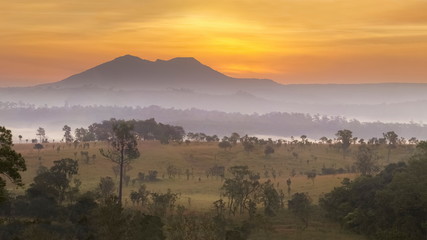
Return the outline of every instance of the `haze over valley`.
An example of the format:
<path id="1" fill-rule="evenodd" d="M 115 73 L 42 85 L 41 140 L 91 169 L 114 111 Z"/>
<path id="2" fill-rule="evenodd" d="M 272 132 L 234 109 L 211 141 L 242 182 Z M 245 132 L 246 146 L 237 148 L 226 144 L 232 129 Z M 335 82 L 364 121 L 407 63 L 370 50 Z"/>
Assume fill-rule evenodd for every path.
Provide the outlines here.
<path id="1" fill-rule="evenodd" d="M 57 116 L 65 116 L 61 112 L 68 112 L 71 117 L 67 120 L 70 125 L 86 125 L 112 117 L 145 119 L 153 117 L 167 123 L 182 124 L 190 131 L 196 131 L 204 126 L 209 133 L 227 134 L 234 127 L 241 133 L 280 135 L 287 137 L 297 134 L 306 134 L 316 137 L 326 134 L 331 134 L 342 126 L 328 127 L 321 125 L 319 130 L 309 128 L 300 133 L 294 130 L 297 119 L 287 121 L 277 116 L 281 113 L 291 113 L 309 114 L 309 121 L 317 122 L 315 118 L 342 118 L 344 122 L 355 119 L 361 122 L 401 123 L 414 128 L 399 127 L 398 131 L 407 137 L 413 134 L 419 137 L 426 137 L 425 131 L 413 130 L 422 127 L 427 118 L 425 107 L 427 100 L 427 84 L 396 83 L 372 84 L 310 84 L 290 85 L 282 84 L 266 79 L 243 79 L 229 77 L 201 63 L 193 58 L 176 58 L 169 60 L 148 61 L 135 56 L 125 55 L 112 60 L 57 82 L 27 87 L 0 88 L 0 101 L 1 121 L 13 127 L 24 126 L 28 128 L 40 125 L 55 126 L 59 129 L 64 119 L 59 120 Z M 239 117 L 245 119 L 246 124 L 233 123 L 237 112 Z M 89 112 L 81 113 L 83 107 L 91 107 Z M 168 113 L 166 118 L 159 113 L 160 111 Z M 378 135 L 388 127 L 378 129 Z M 277 133 L 274 128 L 284 129 Z M 21 111 L 28 116 L 22 118 Z M 193 114 L 180 114 L 187 111 Z"/>

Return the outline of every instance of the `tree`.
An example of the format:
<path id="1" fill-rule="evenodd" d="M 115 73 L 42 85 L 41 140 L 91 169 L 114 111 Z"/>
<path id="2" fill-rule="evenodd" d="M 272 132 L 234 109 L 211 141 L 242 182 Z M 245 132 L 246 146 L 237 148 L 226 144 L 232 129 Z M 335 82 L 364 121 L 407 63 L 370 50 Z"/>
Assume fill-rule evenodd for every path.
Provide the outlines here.
<path id="1" fill-rule="evenodd" d="M 233 148 L 232 147 L 232 146 L 230 142 L 225 140 L 222 140 L 219 144 L 218 142 L 218 146 L 223 149 L 225 150 Z"/>
<path id="2" fill-rule="evenodd" d="M 314 184 L 314 180 L 315 180 L 317 174 L 316 173 L 314 169 L 313 171 L 306 173 L 308 179 L 312 180 L 313 185 Z"/>
<path id="3" fill-rule="evenodd" d="M 427 232 L 426 224 L 427 220 L 427 144 L 424 146 L 416 146 L 425 149 L 415 153 L 407 163 L 402 162 L 389 164 L 377 175 L 368 177 L 361 176 L 352 181 L 346 179 L 342 182 L 343 186 L 334 188 L 331 192 L 326 194 L 319 200 L 319 204 L 326 212 L 328 216 L 338 221 L 344 226 L 358 233 L 368 235 L 376 239 L 414 239 L 425 239 Z"/>
<path id="4" fill-rule="evenodd" d="M 323 144 L 326 144 L 328 140 L 328 138 L 324 136 L 319 139 Z"/>
<path id="5" fill-rule="evenodd" d="M 230 137 L 229 140 L 232 144 L 233 142 L 233 145 L 236 145 L 237 141 L 240 139 L 240 135 L 238 133 L 234 132 L 233 132 Z"/>
<path id="6" fill-rule="evenodd" d="M 101 154 L 114 162 L 118 164 L 120 173 L 119 174 L 119 187 L 118 202 L 121 206 L 122 200 L 122 193 L 124 173 L 124 166 L 129 164 L 131 160 L 139 157 L 140 155 L 139 151 L 137 147 L 137 142 L 135 136 L 132 131 L 134 126 L 130 123 L 123 120 L 120 120 L 113 123 L 112 130 L 113 135 L 110 143 L 111 149 L 105 151 L 102 149 L 100 149 Z"/>
<path id="7" fill-rule="evenodd" d="M 379 169 L 377 165 L 376 165 L 378 158 L 378 157 L 373 150 L 366 145 L 363 145 L 359 146 L 358 151 L 355 156 L 356 160 L 355 164 L 357 169 L 363 176 L 367 175 L 371 175 L 373 173 L 377 172 Z"/>
<path id="8" fill-rule="evenodd" d="M 75 137 L 77 141 L 82 142 L 94 141 L 95 139 L 95 134 L 87 129 L 83 128 L 76 128 L 75 131 Z"/>
<path id="9" fill-rule="evenodd" d="M 352 133 L 350 130 L 344 129 L 345 130 L 340 130 L 336 133 L 337 139 L 339 142 L 340 140 L 341 147 L 343 154 L 343 159 L 345 159 L 346 155 L 347 152 L 351 144 L 352 138 Z"/>
<path id="10" fill-rule="evenodd" d="M 389 163 L 390 159 L 391 149 L 397 148 L 396 147 L 398 140 L 398 136 L 394 131 L 390 131 L 386 133 L 383 133 L 384 139 L 386 139 L 388 143 L 387 147 L 388 149 L 387 160 Z"/>
<path id="11" fill-rule="evenodd" d="M 40 157 L 40 150 L 44 148 L 44 146 L 42 144 L 38 143 L 36 144 L 35 144 L 33 148 L 37 150 L 38 150 L 38 154 Z"/>
<path id="12" fill-rule="evenodd" d="M 419 141 L 417 138 L 413 137 L 412 137 L 407 141 L 411 144 L 417 144 Z"/>
<path id="13" fill-rule="evenodd" d="M 4 199 L 5 195 L 5 191 L 6 181 L 2 178 L 5 177 L 15 184 L 19 186 L 23 186 L 21 176 L 19 172 L 26 170 L 26 166 L 25 161 L 21 154 L 18 153 L 12 149 L 13 145 L 12 140 L 12 135 L 11 131 L 0 125 L 0 204 Z"/>
<path id="14" fill-rule="evenodd" d="M 68 158 L 54 161 L 54 165 L 49 169 L 43 167 L 39 169 L 38 174 L 34 179 L 34 183 L 32 183 L 30 187 L 27 191 L 27 195 L 32 199 L 42 198 L 45 199 L 49 199 L 56 203 L 61 203 L 67 199 L 73 202 L 74 196 L 78 193 L 78 189 L 80 185 L 80 181 L 74 178 L 74 185 L 75 186 L 71 185 L 73 176 L 78 173 L 78 165 L 77 161 Z"/>
<path id="15" fill-rule="evenodd" d="M 22 141 L 22 137 L 23 139 L 22 135 L 20 135 L 18 136 L 19 140 L 20 144 Z"/>
<path id="16" fill-rule="evenodd" d="M 269 145 L 267 145 L 264 150 L 264 153 L 266 157 L 274 153 L 275 151 L 273 147 Z"/>
<path id="17" fill-rule="evenodd" d="M 113 197 L 113 194 L 115 190 L 115 185 L 113 179 L 110 177 L 103 177 L 100 179 L 99 188 L 99 189 L 102 199 L 105 201 L 110 198 Z"/>
<path id="18" fill-rule="evenodd" d="M 301 142 L 302 144 L 306 144 L 307 142 L 307 136 L 305 135 L 301 135 L 300 139 L 301 137 Z"/>
<path id="19" fill-rule="evenodd" d="M 281 205 L 281 199 L 279 194 L 275 188 L 274 189 L 274 184 L 269 180 L 263 184 L 263 191 L 262 200 L 264 204 L 265 209 L 264 210 L 265 214 L 269 216 L 275 216 Z"/>
<path id="20" fill-rule="evenodd" d="M 263 189 L 259 181 L 260 177 L 259 174 L 256 174 L 249 170 L 248 166 L 232 166 L 229 170 L 233 178 L 226 178 L 222 187 L 222 189 L 224 192 L 224 196 L 228 197 L 228 209 L 229 213 L 235 215 L 238 210 L 242 214 L 246 210 L 250 210 L 248 205 L 251 200 L 256 202 L 261 195 L 260 191 Z"/>
<path id="21" fill-rule="evenodd" d="M 286 182 L 287 184 L 288 189 L 287 187 L 288 195 L 290 195 L 291 189 L 291 184 L 292 182 L 290 178 L 288 178 Z"/>
<path id="22" fill-rule="evenodd" d="M 39 138 L 40 139 L 40 143 L 43 143 L 45 140 L 45 134 L 46 136 L 45 132 L 45 129 L 41 127 L 40 126 L 37 130 L 37 134 L 36 134 Z"/>
<path id="23" fill-rule="evenodd" d="M 62 130 L 64 131 L 64 141 L 67 143 L 71 143 L 73 141 L 73 137 L 71 135 L 71 127 L 70 127 L 67 125 L 65 125 Z"/>
<path id="24" fill-rule="evenodd" d="M 251 142 L 249 141 L 245 141 L 241 144 L 243 144 L 244 149 L 247 153 L 251 152 L 255 149 L 255 145 Z"/>
<path id="25" fill-rule="evenodd" d="M 297 217 L 300 218 L 304 225 L 303 229 L 307 228 L 308 227 L 309 219 L 311 212 L 311 198 L 305 193 L 294 193 L 296 194 L 292 195 L 292 199 L 288 201 L 288 207 L 291 212 Z"/>
<path id="26" fill-rule="evenodd" d="M 75 160 L 69 158 L 65 158 L 63 159 L 54 161 L 54 165 L 51 167 L 50 171 L 54 173 L 60 173 L 65 174 L 67 178 L 71 179 L 74 174 L 75 176 L 78 172 L 78 162 Z"/>

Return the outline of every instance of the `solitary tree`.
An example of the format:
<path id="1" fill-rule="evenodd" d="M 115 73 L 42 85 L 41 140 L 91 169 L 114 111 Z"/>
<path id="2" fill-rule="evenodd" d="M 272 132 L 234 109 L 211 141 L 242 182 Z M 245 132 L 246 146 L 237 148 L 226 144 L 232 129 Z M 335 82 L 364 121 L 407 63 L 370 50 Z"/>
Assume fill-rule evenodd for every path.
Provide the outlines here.
<path id="1" fill-rule="evenodd" d="M 19 186 L 23 185 L 21 178 L 20 171 L 26 171 L 26 166 L 25 161 L 21 154 L 16 152 L 11 148 L 13 147 L 12 140 L 12 132 L 4 127 L 0 126 L 0 203 L 4 200 L 6 181 L 2 178 L 3 176 L 9 179 L 13 183 Z"/>
<path id="2" fill-rule="evenodd" d="M 118 164 L 119 168 L 119 190 L 118 199 L 120 205 L 122 202 L 122 194 L 124 171 L 124 166 L 129 164 L 132 159 L 138 158 L 140 154 L 137 147 L 137 142 L 135 137 L 132 131 L 134 126 L 130 123 L 123 120 L 119 120 L 113 124 L 112 128 L 113 132 L 112 139 L 110 140 L 110 144 L 111 148 L 106 151 L 100 149 L 101 154 L 106 157 L 110 159 L 114 162 Z"/>
<path id="3" fill-rule="evenodd" d="M 305 135 L 301 135 L 300 139 L 301 137 L 301 142 L 302 144 L 306 144 L 307 142 L 307 136 Z"/>
<path id="4" fill-rule="evenodd" d="M 22 135 L 19 135 L 18 137 L 19 139 L 20 144 L 22 141 Z"/>
<path id="5" fill-rule="evenodd" d="M 40 143 L 43 143 L 44 142 L 46 133 L 45 134 L 45 129 L 41 127 L 40 126 L 37 130 L 37 134 L 36 134 L 39 138 L 40 139 Z"/>
<path id="6" fill-rule="evenodd" d="M 64 134 L 64 140 L 66 143 L 70 143 L 74 140 L 73 139 L 71 135 L 71 127 L 70 127 L 67 125 L 66 124 L 63 128 Z"/>
<path id="7" fill-rule="evenodd" d="M 287 188 L 288 194 L 289 195 L 290 195 L 291 189 L 291 184 L 292 182 L 290 178 L 288 178 L 286 182 L 287 184 L 288 190 Z"/>
<path id="8" fill-rule="evenodd" d="M 37 150 L 38 151 L 38 155 L 40 158 L 40 149 L 41 151 L 44 147 L 42 144 L 38 143 L 36 143 L 33 148 Z"/>
<path id="9" fill-rule="evenodd" d="M 314 184 L 314 180 L 315 180 L 317 174 L 316 173 L 314 169 L 313 171 L 309 172 L 306 173 L 308 179 L 312 180 L 313 185 Z"/>
<path id="10" fill-rule="evenodd" d="M 396 147 L 398 140 L 398 136 L 394 131 L 390 131 L 386 133 L 383 133 L 384 138 L 386 139 L 388 143 L 387 148 L 388 148 L 387 161 L 391 160 L 390 159 L 391 148 L 392 149 L 396 148 Z"/>
<path id="11" fill-rule="evenodd" d="M 337 139 L 339 142 L 340 140 L 341 147 L 343 154 L 343 159 L 345 159 L 346 155 L 347 152 L 351 144 L 352 140 L 352 133 L 350 130 L 344 129 L 345 130 L 340 130 L 336 133 Z"/>

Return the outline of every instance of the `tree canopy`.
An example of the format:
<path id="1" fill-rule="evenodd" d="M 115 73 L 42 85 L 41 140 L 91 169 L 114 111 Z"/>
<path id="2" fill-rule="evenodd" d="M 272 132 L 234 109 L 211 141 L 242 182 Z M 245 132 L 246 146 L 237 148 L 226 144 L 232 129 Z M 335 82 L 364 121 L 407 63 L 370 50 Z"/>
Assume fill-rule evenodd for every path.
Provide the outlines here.
<path id="1" fill-rule="evenodd" d="M 427 149 L 427 143 L 421 142 L 417 148 L 418 152 L 411 159 L 408 164 L 402 162 L 390 164 L 376 176 L 362 176 L 352 181 L 345 179 L 342 186 L 335 189 L 319 200 L 320 204 L 327 212 L 330 217 L 340 222 L 346 227 L 356 232 L 366 234 L 374 237 L 377 239 L 407 239 L 409 240 L 424 239 L 427 234 Z"/>
<path id="2" fill-rule="evenodd" d="M 25 161 L 21 154 L 17 153 L 16 151 L 12 149 L 13 145 L 12 139 L 12 135 L 11 131 L 0 125 L 0 203 L 4 197 L 5 191 L 6 182 L 3 177 L 7 178 L 13 183 L 19 186 L 23 185 L 21 176 L 19 171 L 26 171 L 26 166 Z"/>

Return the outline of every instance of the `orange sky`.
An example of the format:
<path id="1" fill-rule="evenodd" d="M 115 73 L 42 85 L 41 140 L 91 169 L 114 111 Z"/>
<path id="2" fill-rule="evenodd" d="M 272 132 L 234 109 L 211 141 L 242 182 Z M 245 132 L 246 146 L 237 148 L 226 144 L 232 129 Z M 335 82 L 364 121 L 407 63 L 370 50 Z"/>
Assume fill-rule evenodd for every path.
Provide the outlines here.
<path id="1" fill-rule="evenodd" d="M 427 0 L 222 0 L 209 1 L 195 0 L 47 0 L 17 0 L 13 1 L 2 1 L 0 9 L 0 86 L 20 86 L 56 81 L 122 55 L 130 54 L 151 60 L 191 56 L 219 71 L 235 77 L 248 77 L 269 78 L 282 83 L 354 83 L 377 82 L 427 82 Z"/>

